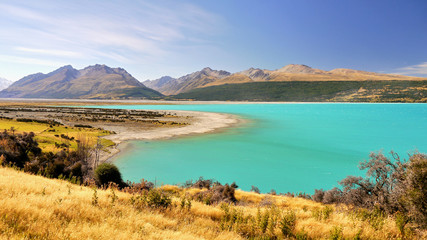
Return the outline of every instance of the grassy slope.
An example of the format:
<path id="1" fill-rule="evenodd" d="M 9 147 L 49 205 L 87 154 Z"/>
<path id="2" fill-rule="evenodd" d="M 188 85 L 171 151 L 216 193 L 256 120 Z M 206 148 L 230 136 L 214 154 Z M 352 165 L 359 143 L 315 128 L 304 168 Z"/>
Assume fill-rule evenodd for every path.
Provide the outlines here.
<path id="1" fill-rule="evenodd" d="M 313 101 L 366 102 L 427 102 L 427 81 L 338 81 L 308 82 L 292 81 L 290 82 L 259 82 L 236 84 L 229 84 L 196 89 L 171 97 L 177 99 L 207 100 L 256 101 Z"/>
<path id="2" fill-rule="evenodd" d="M 139 212 L 128 204 L 130 195 L 118 193 L 119 201 L 113 206 L 109 197 L 111 191 L 97 191 L 99 206 L 92 206 L 92 200 L 94 191 L 90 188 L 73 185 L 63 181 L 47 179 L 42 177 L 29 175 L 9 169 L 0 168 L 0 206 L 0 235 L 4 239 L 38 238 L 43 239 L 166 239 L 201 239 L 198 235 L 212 236 L 212 238 L 218 235 L 215 230 L 210 228 L 211 220 L 207 219 L 202 219 L 193 225 L 182 224 L 178 219 L 154 212 Z M 216 239 L 239 239 L 235 234 L 227 233 Z"/>
<path id="3" fill-rule="evenodd" d="M 60 180 L 49 179 L 24 173 L 8 168 L 0 167 L 0 239 L 21 239 L 25 238 L 48 239 L 177 239 L 242 239 L 236 232 L 220 231 L 220 220 L 223 214 L 219 206 L 208 206 L 198 202 L 192 201 L 192 206 L 189 212 L 176 206 L 169 210 L 163 211 L 148 209 L 136 210 L 130 200 L 133 195 L 115 191 L 119 199 L 112 203 L 112 190 L 97 190 L 98 206 L 93 205 L 94 190 L 88 187 L 82 187 Z M 245 215 L 251 214 L 255 216 L 260 202 L 273 201 L 280 211 L 291 210 L 295 211 L 297 219 L 296 224 L 296 232 L 304 231 L 311 237 L 317 239 L 328 239 L 333 228 L 340 227 L 345 238 L 353 238 L 361 230 L 362 239 L 396 239 L 399 235 L 393 220 L 389 218 L 384 220 L 384 224 L 380 230 L 375 230 L 369 223 L 353 218 L 344 211 L 345 207 L 335 207 L 328 220 L 316 220 L 313 216 L 313 212 L 324 207 L 322 204 L 303 199 L 243 192 L 238 190 L 235 196 L 246 205 L 235 207 L 242 210 Z M 165 186 L 164 190 L 175 192 L 177 196 L 182 195 L 184 190 L 190 195 L 201 190 L 195 189 L 183 190 L 173 186 Z M 174 202 L 179 206 L 179 199 L 174 198 Z M 266 208 L 261 207 L 261 212 Z"/>
<path id="4" fill-rule="evenodd" d="M 48 151 L 56 152 L 62 149 L 55 148 L 55 143 L 60 144 L 65 143 L 70 144 L 70 149 L 75 151 L 77 147 L 77 143 L 75 140 L 71 141 L 61 138 L 61 133 L 71 138 L 78 139 L 87 138 L 92 146 L 94 143 L 95 145 L 97 137 L 108 135 L 110 134 L 110 132 L 103 130 L 88 128 L 81 128 L 62 126 L 55 126 L 51 127 L 47 124 L 34 122 L 19 122 L 15 120 L 4 119 L 0 119 L 0 131 L 9 130 L 13 127 L 16 133 L 30 132 L 34 132 L 37 136 L 35 137 L 43 151 L 50 152 Z M 110 140 L 101 138 L 101 144 L 106 147 L 110 146 L 115 144 Z M 54 135 L 56 135 L 60 136 L 58 137 Z"/>

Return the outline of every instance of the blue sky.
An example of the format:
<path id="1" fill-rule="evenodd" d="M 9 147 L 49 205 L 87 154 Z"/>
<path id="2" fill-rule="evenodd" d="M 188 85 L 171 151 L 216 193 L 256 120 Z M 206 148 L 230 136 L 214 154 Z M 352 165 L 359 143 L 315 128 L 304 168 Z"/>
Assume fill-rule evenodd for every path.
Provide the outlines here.
<path id="1" fill-rule="evenodd" d="M 427 77 L 427 0 L 293 0 L 268 0 L 264 1 L 244 0 L 188 1 L 184 0 L 128 1 L 75 0 L 71 1 L 24 1 L 0 1 L 0 76 L 14 81 L 36 72 L 50 72 L 61 66 L 70 64 L 78 69 L 99 63 L 114 67 L 123 67 L 139 80 L 155 79 L 165 75 L 176 77 L 208 67 L 235 72 L 254 67 L 273 70 L 292 63 L 308 65 L 312 67 L 327 70 L 338 68 L 346 68 L 387 73 L 395 73 Z"/>

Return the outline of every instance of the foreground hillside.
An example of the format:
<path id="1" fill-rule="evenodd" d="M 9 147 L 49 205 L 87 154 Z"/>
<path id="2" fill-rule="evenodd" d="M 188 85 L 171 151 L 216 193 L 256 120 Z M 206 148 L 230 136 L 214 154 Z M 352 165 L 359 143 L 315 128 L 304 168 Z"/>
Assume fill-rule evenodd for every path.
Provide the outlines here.
<path id="1" fill-rule="evenodd" d="M 138 193 L 126 193 L 111 189 L 103 190 L 75 185 L 62 180 L 57 180 L 31 175 L 8 168 L 0 167 L 0 235 L 2 239 L 228 239 L 242 239 L 253 233 L 255 238 L 272 239 L 276 237 L 284 238 L 283 232 L 289 229 L 290 235 L 300 239 L 386 239 L 396 239 L 401 237 L 394 220 L 389 217 L 371 215 L 362 211 L 351 211 L 345 206 L 328 206 L 305 199 L 244 192 L 236 190 L 237 205 L 209 205 L 196 201 L 185 200 L 183 196 L 197 195 L 200 189 L 183 189 L 172 186 L 163 186 L 163 191 L 172 197 L 172 205 L 164 209 L 155 205 L 138 205 Z M 368 220 L 363 216 L 372 216 Z M 412 232 L 407 237 L 414 236 Z"/>

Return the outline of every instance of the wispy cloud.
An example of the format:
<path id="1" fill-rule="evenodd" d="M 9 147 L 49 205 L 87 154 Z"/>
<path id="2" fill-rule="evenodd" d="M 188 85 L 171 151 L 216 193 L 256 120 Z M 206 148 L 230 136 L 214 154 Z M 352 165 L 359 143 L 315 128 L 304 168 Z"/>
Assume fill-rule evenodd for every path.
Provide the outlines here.
<path id="1" fill-rule="evenodd" d="M 16 50 L 23 52 L 31 53 L 35 53 L 45 55 L 57 56 L 66 57 L 72 57 L 74 58 L 79 57 L 83 57 L 83 54 L 81 54 L 77 52 L 60 50 L 48 49 L 42 49 L 30 48 L 20 47 L 16 47 Z"/>
<path id="2" fill-rule="evenodd" d="M 101 62 L 112 62 L 118 64 L 147 62 L 168 57 L 177 53 L 181 47 L 195 43 L 199 45 L 203 44 L 210 48 L 212 47 L 211 36 L 220 33 L 224 22 L 222 18 L 195 5 L 176 1 L 88 1 L 55 1 L 43 0 L 35 2 L 23 0 L 15 2 L 0 3 L 0 46 L 0 50 L 5 58 L 0 61 L 19 63 L 48 65 L 52 63 L 61 62 L 75 63 L 80 61 L 97 60 L 101 59 Z"/>
<path id="3" fill-rule="evenodd" d="M 64 62 L 52 61 L 39 58 L 21 57 L 6 55 L 0 55 L 0 62 L 15 63 L 24 64 L 39 65 L 52 67 L 50 66 L 56 66 L 56 67 L 65 65 L 68 64 Z"/>
<path id="4" fill-rule="evenodd" d="M 396 69 L 396 72 L 393 74 L 409 75 L 423 77 L 427 77 L 427 62 L 425 62 L 415 65 L 404 67 Z"/>
<path id="5" fill-rule="evenodd" d="M 45 22 L 49 20 L 49 19 L 43 16 L 43 15 L 31 10 L 21 7 L 8 4 L 0 4 L 0 9 L 2 10 L 2 14 L 11 16 L 23 19 L 26 19 Z"/>

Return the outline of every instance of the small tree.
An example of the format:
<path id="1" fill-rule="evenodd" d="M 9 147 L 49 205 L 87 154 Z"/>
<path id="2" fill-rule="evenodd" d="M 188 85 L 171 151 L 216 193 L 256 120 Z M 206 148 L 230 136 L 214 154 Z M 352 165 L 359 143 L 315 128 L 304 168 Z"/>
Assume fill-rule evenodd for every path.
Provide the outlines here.
<path id="1" fill-rule="evenodd" d="M 93 151 L 94 149 L 94 154 L 95 156 L 93 169 L 96 169 L 99 163 L 100 155 L 100 153 L 102 149 L 101 139 L 98 137 L 97 136 L 97 141 L 96 146 L 95 144 Z"/>
<path id="2" fill-rule="evenodd" d="M 20 168 L 24 167 L 25 163 L 29 161 L 31 157 L 39 155 L 41 153 L 41 149 L 38 147 L 38 143 L 34 138 L 34 133 L 13 134 L 13 135 L 9 134 L 6 130 L 0 133 L 0 155 L 4 155 L 3 164 L 11 164 L 16 166 Z M 29 157 L 29 152 L 31 154 Z"/>
<path id="3" fill-rule="evenodd" d="M 393 212 L 397 211 L 399 207 L 396 198 L 399 187 L 404 177 L 407 164 L 406 162 L 400 160 L 399 156 L 392 151 L 393 161 L 382 153 L 370 153 L 370 159 L 361 163 L 359 168 L 362 170 L 367 170 L 366 174 L 366 178 L 350 176 L 342 180 L 339 184 L 343 186 L 343 198 L 349 203 L 370 208 L 377 207 L 388 212 Z M 354 198 L 357 196 L 361 196 L 361 198 Z"/>
<path id="4" fill-rule="evenodd" d="M 260 194 L 260 191 L 258 187 L 252 185 L 251 188 L 251 190 L 249 191 L 254 192 Z"/>
<path id="5" fill-rule="evenodd" d="M 317 202 L 322 202 L 325 194 L 325 191 L 322 189 L 315 189 L 315 193 L 313 194 L 312 199 Z"/>
<path id="6" fill-rule="evenodd" d="M 427 160 L 427 155 L 418 153 L 416 153 L 410 157 L 409 161 L 409 165 L 402 185 L 402 190 L 400 198 L 404 207 L 408 215 L 423 228 L 427 228 Z"/>
<path id="7" fill-rule="evenodd" d="M 84 165 L 92 167 L 94 164 L 90 162 L 94 159 L 92 157 L 93 151 L 93 147 L 91 146 L 89 137 L 85 135 L 79 135 L 76 140 L 77 144 L 77 148 L 75 153 L 76 161 L 81 161 L 85 164 Z M 94 169 L 96 168 L 91 168 Z"/>
<path id="8" fill-rule="evenodd" d="M 313 199 L 325 203 L 337 203 L 344 202 L 355 206 L 373 209 L 380 212 L 395 213 L 397 222 L 401 231 L 403 231 L 406 224 L 411 221 L 419 224 L 418 226 L 425 229 L 427 225 L 427 155 L 416 152 L 410 156 L 409 161 L 401 160 L 397 154 L 391 152 L 392 158 L 389 158 L 380 153 L 370 153 L 370 159 L 360 163 L 360 170 L 366 170 L 366 177 L 348 176 L 339 183 L 343 187 L 342 192 L 338 187 L 328 191 L 316 190 Z"/>
<path id="9" fill-rule="evenodd" d="M 107 163 L 103 163 L 98 166 L 95 171 L 95 179 L 98 184 L 102 186 L 106 185 L 111 182 L 118 184 L 119 186 L 123 186 L 124 184 L 122 179 L 121 174 L 117 167 L 113 164 Z"/>

